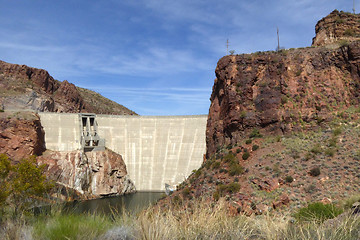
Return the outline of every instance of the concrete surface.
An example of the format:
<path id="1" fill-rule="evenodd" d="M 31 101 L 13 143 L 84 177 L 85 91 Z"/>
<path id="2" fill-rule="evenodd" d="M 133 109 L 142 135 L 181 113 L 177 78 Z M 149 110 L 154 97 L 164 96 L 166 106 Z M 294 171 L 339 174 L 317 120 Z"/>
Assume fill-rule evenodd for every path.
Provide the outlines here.
<path id="1" fill-rule="evenodd" d="M 206 149 L 205 138 L 207 115 L 189 116 L 126 116 L 104 115 L 97 115 L 96 117 L 98 132 L 100 137 L 105 139 L 105 146 L 109 149 L 122 155 L 126 165 L 129 176 L 133 180 L 138 191 L 165 191 L 165 183 L 175 186 L 180 183 L 191 174 L 192 170 L 199 168 L 201 166 Z M 47 149 L 58 151 L 68 151 L 75 150 L 80 148 L 80 123 L 78 114 L 69 114 L 39 113 L 45 132 L 45 139 Z"/>

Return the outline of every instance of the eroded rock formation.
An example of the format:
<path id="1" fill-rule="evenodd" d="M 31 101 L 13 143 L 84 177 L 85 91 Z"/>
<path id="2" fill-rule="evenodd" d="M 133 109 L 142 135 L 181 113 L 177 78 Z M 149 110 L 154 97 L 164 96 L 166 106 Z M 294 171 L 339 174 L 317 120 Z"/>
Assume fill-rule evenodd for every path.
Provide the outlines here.
<path id="1" fill-rule="evenodd" d="M 80 150 L 68 152 L 59 152 L 47 151 L 42 156 L 38 157 L 38 161 L 47 165 L 47 171 L 49 176 L 58 183 L 68 188 L 74 189 L 83 195 L 84 198 L 94 198 L 108 196 L 128 194 L 129 193 L 135 192 L 135 187 L 127 174 L 125 163 L 120 155 L 111 151 L 106 149 L 105 151 L 84 152 Z"/>

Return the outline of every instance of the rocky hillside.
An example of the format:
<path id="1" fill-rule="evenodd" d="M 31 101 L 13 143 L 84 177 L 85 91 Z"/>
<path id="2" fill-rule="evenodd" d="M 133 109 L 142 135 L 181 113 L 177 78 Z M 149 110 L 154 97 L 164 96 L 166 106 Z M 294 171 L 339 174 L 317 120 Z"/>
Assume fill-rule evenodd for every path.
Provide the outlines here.
<path id="1" fill-rule="evenodd" d="M 89 112 L 101 114 L 135 115 L 135 113 L 127 108 L 108 99 L 95 92 L 85 89 L 77 87 L 67 81 L 60 82 L 54 79 L 46 70 L 33 68 L 23 65 L 12 64 L 0 61 L 0 109 L 5 110 L 33 110 L 43 112 Z"/>
<path id="2" fill-rule="evenodd" d="M 174 204 L 185 203 L 202 196 L 216 202 L 221 197 L 225 198 L 233 212 L 260 213 L 278 208 L 283 205 L 294 207 L 302 206 L 311 201 L 337 202 L 360 191 L 360 153 L 358 149 L 360 133 L 360 42 L 357 37 L 358 15 L 335 11 L 317 23 L 313 47 L 283 50 L 279 52 L 259 52 L 252 54 L 232 55 L 221 58 L 216 68 L 216 77 L 213 88 L 207 126 L 206 140 L 207 146 L 207 158 L 202 167 L 191 175 L 168 200 Z M 355 32 L 351 37 L 347 36 L 349 31 Z"/>

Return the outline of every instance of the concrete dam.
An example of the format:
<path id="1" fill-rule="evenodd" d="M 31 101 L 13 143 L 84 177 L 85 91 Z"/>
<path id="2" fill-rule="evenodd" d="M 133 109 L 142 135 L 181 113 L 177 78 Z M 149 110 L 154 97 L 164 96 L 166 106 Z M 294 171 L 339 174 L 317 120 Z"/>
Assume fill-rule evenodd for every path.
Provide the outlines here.
<path id="1" fill-rule="evenodd" d="M 134 183 L 138 191 L 165 191 L 165 184 L 172 186 L 177 185 L 190 175 L 194 169 L 199 168 L 203 161 L 206 150 L 205 136 L 207 119 L 207 115 L 181 116 L 139 116 L 117 115 L 71 114 L 65 113 L 61 114 L 57 113 L 39 113 L 42 125 L 45 132 L 45 141 L 47 149 L 55 151 L 70 151 L 91 148 L 88 143 L 91 139 L 84 136 L 85 129 L 95 128 L 96 136 L 91 138 L 101 143 L 96 148 L 103 146 L 121 155 L 126 165 L 129 176 Z"/>

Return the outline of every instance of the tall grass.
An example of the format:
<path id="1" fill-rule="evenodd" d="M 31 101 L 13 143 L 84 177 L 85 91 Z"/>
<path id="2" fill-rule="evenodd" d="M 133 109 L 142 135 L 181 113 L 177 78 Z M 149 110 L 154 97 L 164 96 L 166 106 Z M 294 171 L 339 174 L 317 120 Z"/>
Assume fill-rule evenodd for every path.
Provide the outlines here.
<path id="1" fill-rule="evenodd" d="M 215 204 L 203 201 L 197 202 L 190 206 L 178 206 L 161 209 L 152 207 L 142 212 L 136 216 L 124 214 L 118 215 L 112 218 L 94 215 L 54 214 L 49 217 L 34 221 L 17 223 L 18 229 L 15 227 L 6 229 L 2 228 L 0 235 L 0 239 L 32 239 L 30 238 L 21 238 L 24 231 L 34 239 L 98 239 L 102 240 L 109 239 L 144 239 L 148 240 L 157 239 L 248 239 L 271 240 L 288 240 L 292 239 L 303 240 L 360 240 L 360 216 L 345 214 L 338 218 L 322 223 L 314 222 L 293 222 L 290 215 L 285 216 L 272 214 L 248 217 L 243 215 L 237 216 L 228 215 L 228 204 L 221 199 Z"/>

